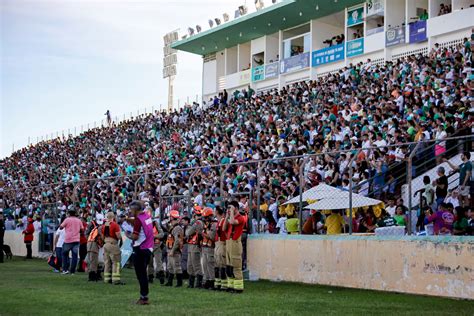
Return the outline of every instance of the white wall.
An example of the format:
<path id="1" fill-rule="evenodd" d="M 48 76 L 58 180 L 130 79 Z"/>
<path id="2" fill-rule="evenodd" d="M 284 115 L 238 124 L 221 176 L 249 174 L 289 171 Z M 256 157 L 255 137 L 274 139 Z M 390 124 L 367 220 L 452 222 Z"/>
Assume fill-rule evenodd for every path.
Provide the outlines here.
<path id="1" fill-rule="evenodd" d="M 370 53 L 376 51 L 378 51 L 384 49 L 385 45 L 385 32 L 380 32 L 369 36 L 364 37 L 364 53 Z"/>
<path id="2" fill-rule="evenodd" d="M 453 11 L 458 10 L 462 9 L 460 8 L 467 9 L 472 5 L 474 5 L 474 0 L 453 0 L 452 3 L 452 7 Z M 473 18 L 474 20 L 474 17 Z"/>
<path id="3" fill-rule="evenodd" d="M 402 26 L 403 23 L 405 23 L 405 0 L 389 0 L 387 1 L 386 2 L 386 10 L 385 20 L 386 30 L 390 24 L 391 27 L 399 26 Z"/>
<path id="4" fill-rule="evenodd" d="M 222 77 L 220 76 L 225 76 L 226 71 L 225 66 L 226 68 L 226 64 L 225 51 L 221 51 L 216 53 L 216 59 L 217 63 L 216 66 L 216 70 L 217 78 Z"/>
<path id="5" fill-rule="evenodd" d="M 265 58 L 265 62 L 266 64 L 271 63 L 271 61 L 275 62 L 278 58 L 279 54 L 279 33 L 273 33 L 275 34 L 267 35 L 265 38 L 266 44 Z"/>
<path id="6" fill-rule="evenodd" d="M 226 49 L 225 57 L 226 59 L 226 70 L 225 74 L 227 75 L 232 74 L 237 72 L 238 66 L 237 68 L 238 62 L 237 58 L 238 58 L 237 46 Z"/>
<path id="7" fill-rule="evenodd" d="M 353 58 L 349 58 L 347 64 L 353 63 L 352 64 L 354 65 L 360 62 L 365 62 L 369 59 L 373 60 L 381 58 L 384 58 L 384 51 L 377 51 L 379 52 L 369 53 L 371 54 L 360 55 Z"/>
<path id="8" fill-rule="evenodd" d="M 323 43 L 325 40 L 344 33 L 344 24 L 339 27 L 325 23 L 319 19 L 317 20 L 311 20 L 311 29 L 313 30 L 312 37 L 312 50 L 318 50 L 326 47 L 329 45 Z"/>
<path id="9" fill-rule="evenodd" d="M 285 75 L 284 78 L 284 85 L 290 84 L 290 83 L 308 80 L 310 79 L 310 69 L 304 69 L 306 70 L 299 71 Z"/>
<path id="10" fill-rule="evenodd" d="M 203 80 L 202 85 L 203 89 L 202 93 L 203 95 L 212 94 L 217 92 L 217 60 L 215 60 L 204 63 L 203 68 Z"/>
<path id="11" fill-rule="evenodd" d="M 265 51 L 266 40 L 266 36 L 259 38 L 251 41 L 251 56 L 255 55 L 256 54 L 261 53 Z"/>
<path id="12" fill-rule="evenodd" d="M 242 44 L 238 44 L 238 71 L 242 71 L 247 68 L 248 68 L 251 63 L 251 47 L 250 43 L 246 43 Z"/>
<path id="13" fill-rule="evenodd" d="M 448 14 L 432 18 L 428 20 L 427 25 L 427 34 L 429 37 L 436 36 L 446 33 L 457 31 L 468 28 L 472 28 L 474 25 L 474 7 L 472 8 L 466 9 Z"/>
<path id="14" fill-rule="evenodd" d="M 23 234 L 20 232 L 14 231 L 5 231 L 4 244 L 10 246 L 13 256 L 26 256 L 26 247 L 23 240 Z M 32 245 L 32 253 L 33 257 L 38 257 L 39 243 L 39 234 L 35 232 L 34 239 Z"/>

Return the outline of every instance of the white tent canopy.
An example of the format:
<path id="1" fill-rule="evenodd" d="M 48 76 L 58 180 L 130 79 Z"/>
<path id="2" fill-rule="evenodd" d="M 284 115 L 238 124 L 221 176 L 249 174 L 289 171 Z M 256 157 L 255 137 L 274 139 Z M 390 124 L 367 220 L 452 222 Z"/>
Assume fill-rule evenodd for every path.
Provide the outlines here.
<path id="1" fill-rule="evenodd" d="M 346 191 L 339 191 L 344 194 L 335 194 L 331 197 L 324 198 L 316 202 L 305 207 L 305 209 L 318 210 L 350 209 L 349 202 L 349 193 Z M 355 208 L 368 206 L 372 206 L 381 203 L 381 201 L 363 196 L 355 193 L 352 193 L 352 207 Z"/>
<path id="2" fill-rule="evenodd" d="M 338 196 L 340 198 L 345 195 L 347 195 L 347 200 L 349 196 L 349 192 L 341 190 L 331 186 L 324 184 L 320 184 L 306 191 L 302 195 L 302 202 L 306 202 L 310 200 L 320 200 L 324 198 Z M 282 204 L 285 205 L 299 203 L 300 201 L 300 195 L 299 195 Z"/>

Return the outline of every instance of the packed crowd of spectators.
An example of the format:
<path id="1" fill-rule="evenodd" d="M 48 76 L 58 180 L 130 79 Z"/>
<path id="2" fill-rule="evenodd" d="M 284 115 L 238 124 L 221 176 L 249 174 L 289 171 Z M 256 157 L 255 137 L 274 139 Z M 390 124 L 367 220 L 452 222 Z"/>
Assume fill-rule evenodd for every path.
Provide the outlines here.
<path id="1" fill-rule="evenodd" d="M 295 210 L 281 205 L 288 199 L 322 182 L 343 189 L 349 188 L 349 168 L 353 168 L 354 190 L 362 195 L 393 201 L 405 212 L 400 200 L 400 185 L 404 179 L 396 176 L 405 172 L 405 161 L 412 147 L 409 143 L 437 140 L 434 149 L 431 143 L 423 143 L 418 160 L 422 161 L 436 154 L 440 161 L 455 143 L 443 140 L 448 137 L 472 134 L 474 88 L 470 56 L 464 46 L 441 48 L 438 44 L 428 56 L 414 55 L 378 66 L 370 62 L 354 64 L 318 80 L 298 83 L 257 95 L 252 89 L 237 91 L 231 96 L 224 93 L 201 106 L 195 103 L 171 113 L 157 112 L 84 132 L 78 137 L 58 138 L 21 149 L 0 162 L 1 207 L 16 227 L 25 221 L 25 216 L 38 213 L 50 217 L 44 210 L 59 209 L 62 213 L 73 206 L 84 212 L 98 211 L 124 213 L 135 195 L 158 215 L 173 208 L 182 210 L 190 203 L 220 205 L 226 196 L 236 196 L 249 212 L 262 212 L 262 217 L 277 226 L 280 217 L 295 217 Z M 319 153 L 311 157 L 304 167 L 304 187 L 300 189 L 299 166 L 302 160 L 291 157 Z M 366 220 L 368 229 L 375 225 L 375 220 Z M 253 193 L 258 185 L 260 202 Z M 191 167 L 202 167 L 196 174 Z M 356 155 L 353 165 L 348 163 Z M 260 159 L 268 161 L 257 164 Z"/>

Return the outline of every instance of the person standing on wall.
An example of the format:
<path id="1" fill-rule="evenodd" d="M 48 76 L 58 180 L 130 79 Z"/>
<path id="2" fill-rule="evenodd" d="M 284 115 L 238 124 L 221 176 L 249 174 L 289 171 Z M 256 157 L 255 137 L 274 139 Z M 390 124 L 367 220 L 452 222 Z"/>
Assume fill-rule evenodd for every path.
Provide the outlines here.
<path id="1" fill-rule="evenodd" d="M 24 259 L 32 259 L 32 243 L 34 239 L 34 233 L 35 231 L 33 223 L 33 218 L 29 217 L 27 220 L 27 225 L 25 230 L 23 230 L 22 234 L 24 234 L 24 242 L 26 246 L 27 252 L 26 258 Z M 3 252 L 3 249 L 0 250 Z"/>
<path id="2" fill-rule="evenodd" d="M 133 201 L 130 205 L 130 209 L 134 217 L 134 224 L 132 233 L 127 232 L 126 234 L 133 242 L 134 265 L 137 278 L 140 285 L 140 298 L 136 303 L 139 305 L 148 305 L 149 301 L 148 297 L 149 291 L 149 286 L 147 274 L 147 266 L 152 255 L 154 240 L 152 219 L 148 213 L 144 211 L 142 203 L 138 201 Z"/>
<path id="3" fill-rule="evenodd" d="M 229 205 L 224 224 L 224 230 L 229 231 L 230 233 L 229 238 L 226 242 L 226 259 L 228 282 L 228 289 L 237 293 L 242 293 L 244 289 L 243 275 L 242 270 L 242 253 L 243 249 L 241 239 L 245 222 L 244 218 L 239 211 L 239 205 L 237 201 L 231 201 Z"/>
<path id="4" fill-rule="evenodd" d="M 74 209 L 70 209 L 68 212 L 69 217 L 66 218 L 60 226 L 61 229 L 65 229 L 65 237 L 62 251 L 63 261 L 63 270 L 62 274 L 69 274 L 74 275 L 77 266 L 78 256 L 78 252 L 80 239 L 80 235 L 83 229 L 83 225 L 80 219 L 78 218 Z M 72 259 L 69 267 L 69 255 L 70 251 L 72 254 Z"/>

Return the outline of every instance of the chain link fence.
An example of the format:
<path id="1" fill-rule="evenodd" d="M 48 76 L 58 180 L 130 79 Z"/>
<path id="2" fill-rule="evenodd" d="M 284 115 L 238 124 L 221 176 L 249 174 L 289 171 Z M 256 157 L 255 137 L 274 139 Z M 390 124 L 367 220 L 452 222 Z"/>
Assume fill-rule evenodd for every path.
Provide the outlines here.
<path id="1" fill-rule="evenodd" d="M 460 158 L 463 152 L 471 152 L 473 137 L 469 135 L 438 140 L 344 150 L 287 157 L 282 155 L 263 160 L 212 165 L 207 162 L 200 166 L 166 169 L 162 165 L 154 172 L 152 167 L 142 168 L 142 172 L 91 179 L 77 179 L 73 181 L 13 189 L 3 187 L 2 194 L 6 214 L 18 215 L 18 211 L 36 212 L 56 225 L 60 216 L 69 208 L 74 207 L 83 213 L 89 213 L 113 211 L 119 214 L 126 213 L 130 202 L 135 199 L 143 200 L 156 218 L 164 219 L 172 208 L 178 210 L 185 216 L 191 214 L 193 205 L 224 207 L 229 200 L 237 200 L 248 217 L 248 233 L 318 234 L 323 233 L 373 233 L 387 214 L 403 229 L 403 234 L 414 234 L 424 228 L 419 222 L 420 215 L 426 207 L 436 210 L 436 181 L 439 177 L 439 166 L 444 168 L 450 194 L 459 186 L 459 174 L 444 159 L 458 166 L 463 163 Z M 444 150 L 440 151 L 438 146 L 443 146 Z M 46 240 L 43 247 L 48 248 Z"/>

